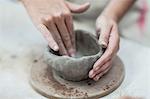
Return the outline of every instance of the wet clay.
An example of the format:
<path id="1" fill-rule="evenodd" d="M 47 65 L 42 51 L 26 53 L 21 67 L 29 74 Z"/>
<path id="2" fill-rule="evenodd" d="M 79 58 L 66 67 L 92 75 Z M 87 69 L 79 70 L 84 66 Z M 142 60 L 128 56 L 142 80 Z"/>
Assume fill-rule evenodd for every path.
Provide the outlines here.
<path id="1" fill-rule="evenodd" d="M 92 68 L 94 64 L 101 56 L 103 54 L 102 47 L 99 45 L 97 40 L 92 34 L 85 31 L 80 30 L 76 30 L 78 31 L 75 31 L 76 37 L 76 53 L 74 57 L 64 56 L 59 55 L 59 53 L 56 53 L 51 50 L 48 47 L 45 53 L 45 61 L 49 66 L 51 68 L 55 71 L 54 72 L 63 78 L 67 80 L 74 81 L 79 81 L 84 80 L 88 78 L 88 73 Z"/>

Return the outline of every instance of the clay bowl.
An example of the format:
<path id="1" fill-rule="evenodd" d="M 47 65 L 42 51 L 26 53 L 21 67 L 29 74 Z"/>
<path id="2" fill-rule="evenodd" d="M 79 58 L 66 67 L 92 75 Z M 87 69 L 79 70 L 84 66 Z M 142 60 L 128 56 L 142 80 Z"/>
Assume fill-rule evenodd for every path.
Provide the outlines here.
<path id="1" fill-rule="evenodd" d="M 97 39 L 91 34 L 85 31 L 80 30 L 76 30 L 75 32 L 76 36 L 76 53 L 74 57 L 64 56 L 58 55 L 60 54 L 53 51 L 48 47 L 47 48 L 44 55 L 45 62 L 50 66 L 52 67 L 53 71 L 61 77 L 67 80 L 74 81 L 79 81 L 84 80 L 88 78 L 88 73 L 92 68 L 93 64 L 101 57 L 102 53 L 103 53 L 102 48 L 98 43 Z"/>

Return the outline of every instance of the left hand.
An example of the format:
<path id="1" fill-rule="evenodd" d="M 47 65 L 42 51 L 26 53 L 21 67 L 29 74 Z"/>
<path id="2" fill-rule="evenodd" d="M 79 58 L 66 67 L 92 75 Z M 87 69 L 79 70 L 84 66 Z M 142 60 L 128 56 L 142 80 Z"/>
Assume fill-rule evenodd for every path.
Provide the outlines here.
<path id="1" fill-rule="evenodd" d="M 111 18 L 103 15 L 99 16 L 96 22 L 96 28 L 99 39 L 99 43 L 105 47 L 106 47 L 106 49 L 104 53 L 101 57 L 101 58 L 97 60 L 93 67 L 93 68 L 89 73 L 89 77 L 95 80 L 95 81 L 99 80 L 101 76 L 102 76 L 106 73 L 108 72 L 111 67 L 113 57 L 114 57 L 119 49 L 119 44 L 120 40 L 118 26 L 117 22 Z"/>

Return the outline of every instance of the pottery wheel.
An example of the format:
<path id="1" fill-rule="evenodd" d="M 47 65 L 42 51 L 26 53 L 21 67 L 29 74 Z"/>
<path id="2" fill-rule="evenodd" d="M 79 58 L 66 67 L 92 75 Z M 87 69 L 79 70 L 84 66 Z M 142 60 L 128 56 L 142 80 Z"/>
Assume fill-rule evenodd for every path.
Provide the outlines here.
<path id="1" fill-rule="evenodd" d="M 39 58 L 37 62 L 33 64 L 32 68 L 31 69 L 30 83 L 35 90 L 42 95 L 48 98 L 53 99 L 96 99 L 104 96 L 111 93 L 113 91 L 119 87 L 122 82 L 124 78 L 125 73 L 124 66 L 122 62 L 119 57 L 117 57 L 114 59 L 112 68 L 110 69 L 108 73 L 103 76 L 100 80 L 96 82 L 90 79 L 78 82 L 75 82 L 67 81 L 57 76 L 56 74 L 52 73 L 52 70 L 48 70 L 48 67 L 46 63 L 44 63 L 44 61 L 42 57 L 40 58 Z"/>

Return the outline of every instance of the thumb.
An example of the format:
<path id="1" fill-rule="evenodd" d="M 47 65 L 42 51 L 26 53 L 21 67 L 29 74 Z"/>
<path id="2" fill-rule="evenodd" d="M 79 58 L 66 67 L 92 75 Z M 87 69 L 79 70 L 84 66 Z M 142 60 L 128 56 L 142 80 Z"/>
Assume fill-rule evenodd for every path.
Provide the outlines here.
<path id="1" fill-rule="evenodd" d="M 81 5 L 74 4 L 66 1 L 66 4 L 68 8 L 69 8 L 72 13 L 82 13 L 86 11 L 90 6 L 90 3 L 88 2 Z"/>

